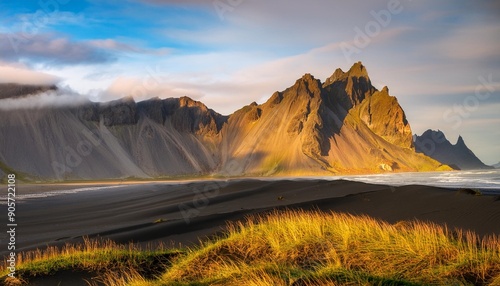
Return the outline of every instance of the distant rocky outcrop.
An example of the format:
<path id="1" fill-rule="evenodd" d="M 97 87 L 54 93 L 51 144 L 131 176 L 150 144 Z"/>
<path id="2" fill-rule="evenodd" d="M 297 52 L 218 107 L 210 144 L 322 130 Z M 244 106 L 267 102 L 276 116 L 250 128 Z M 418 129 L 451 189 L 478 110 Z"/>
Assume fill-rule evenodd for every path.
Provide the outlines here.
<path id="1" fill-rule="evenodd" d="M 494 168 L 499 169 L 500 169 L 500 162 L 491 166 Z"/>
<path id="2" fill-rule="evenodd" d="M 438 161 L 451 166 L 456 169 L 464 170 L 475 169 L 491 169 L 492 167 L 484 164 L 466 145 L 462 137 L 458 137 L 457 143 L 453 145 L 446 137 L 442 131 L 427 130 L 420 136 L 414 135 L 416 151 L 433 158 Z"/>
<path id="3" fill-rule="evenodd" d="M 286 90 L 276 92 L 263 104 L 252 103 L 228 116 L 223 116 L 208 108 L 202 103 L 186 97 L 163 99 L 155 98 L 137 103 L 130 97 L 106 103 L 88 102 L 77 107 L 56 107 L 27 110 L 3 111 L 0 115 L 0 169 L 6 172 L 2 166 L 7 166 L 34 179 L 90 179 L 136 177 L 151 177 L 210 174 L 233 176 L 248 175 L 303 175 L 444 170 L 451 170 L 448 166 L 414 150 L 411 128 L 397 99 L 389 94 L 389 88 L 378 90 L 372 86 L 367 70 L 362 63 L 356 63 L 346 73 L 339 68 L 324 83 L 307 73 Z"/>

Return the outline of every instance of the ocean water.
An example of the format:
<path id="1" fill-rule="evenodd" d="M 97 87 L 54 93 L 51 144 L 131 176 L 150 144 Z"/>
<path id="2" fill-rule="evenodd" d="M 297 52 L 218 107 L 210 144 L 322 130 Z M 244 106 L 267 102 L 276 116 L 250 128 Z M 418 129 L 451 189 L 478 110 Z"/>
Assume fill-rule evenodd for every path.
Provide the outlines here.
<path id="1" fill-rule="evenodd" d="M 394 186 L 415 185 L 422 185 L 457 189 L 464 188 L 476 189 L 480 190 L 485 194 L 500 194 L 500 169 L 493 169 L 489 170 L 475 170 L 465 171 L 443 172 L 426 172 L 404 173 L 381 174 L 367 175 L 339 176 L 334 178 L 368 183 Z"/>
<path id="2" fill-rule="evenodd" d="M 320 179 L 331 180 L 347 180 L 375 184 L 379 184 L 393 186 L 416 185 L 424 185 L 457 189 L 462 188 L 479 189 L 483 194 L 494 195 L 500 195 L 500 169 L 486 170 L 458 171 L 450 172 L 426 172 L 379 174 L 319 177 Z M 22 202 L 26 200 L 42 198 L 82 192 L 99 191 L 104 191 L 114 188 L 122 187 L 125 185 L 111 185 L 113 186 L 74 188 L 69 188 L 65 190 L 50 191 L 26 194 L 17 193 L 16 198 L 16 202 Z M 7 205 L 7 200 L 6 191 L 0 195 L 0 205 Z M 156 184 L 181 184 L 187 182 L 156 182 Z M 277 180 L 281 178 L 265 178 L 269 180 Z M 313 179 L 310 177 L 303 179 Z"/>

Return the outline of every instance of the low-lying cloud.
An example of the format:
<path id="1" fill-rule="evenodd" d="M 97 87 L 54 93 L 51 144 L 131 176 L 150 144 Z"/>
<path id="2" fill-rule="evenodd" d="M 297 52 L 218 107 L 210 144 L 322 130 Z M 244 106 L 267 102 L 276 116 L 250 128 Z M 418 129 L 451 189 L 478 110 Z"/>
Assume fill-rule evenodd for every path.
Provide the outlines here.
<path id="1" fill-rule="evenodd" d="M 85 96 L 76 93 L 70 90 L 61 89 L 61 90 L 44 92 L 39 94 L 30 95 L 23 97 L 14 98 L 0 99 L 0 111 L 21 110 L 31 110 L 52 107 L 72 107 L 81 105 L 89 102 L 89 99 Z"/>

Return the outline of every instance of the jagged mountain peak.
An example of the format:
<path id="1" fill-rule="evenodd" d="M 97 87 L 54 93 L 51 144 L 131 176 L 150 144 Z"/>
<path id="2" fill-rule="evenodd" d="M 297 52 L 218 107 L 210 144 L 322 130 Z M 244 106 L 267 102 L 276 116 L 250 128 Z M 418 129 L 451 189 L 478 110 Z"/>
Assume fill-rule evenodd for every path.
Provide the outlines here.
<path id="1" fill-rule="evenodd" d="M 368 73 L 366 68 L 360 61 L 354 64 L 353 65 L 347 73 L 352 77 L 364 77 L 368 78 Z"/>
<path id="2" fill-rule="evenodd" d="M 184 97 L 179 98 L 179 101 L 180 107 L 196 107 L 201 109 L 204 111 L 208 111 L 208 107 L 203 103 L 199 101 L 194 100 L 191 98 L 186 96 L 182 96 Z"/>
<path id="3" fill-rule="evenodd" d="M 366 67 L 360 62 L 356 62 L 347 72 L 343 72 L 341 69 L 337 69 L 325 82 L 323 86 L 329 95 L 333 97 L 334 101 L 338 102 L 342 107 L 346 111 L 359 104 L 368 96 L 374 93 L 377 89 L 372 86 Z"/>
<path id="4" fill-rule="evenodd" d="M 359 172 L 359 170 L 373 171 L 438 169 L 447 170 L 448 166 L 443 166 L 436 161 L 422 155 L 416 154 L 413 147 L 412 132 L 403 110 L 395 97 L 391 96 L 387 87 L 379 91 L 371 85 L 366 69 L 361 63 L 357 63 L 347 73 L 338 68 L 329 79 L 332 83 L 322 85 L 320 81 L 310 74 L 306 74 L 300 78 L 290 87 L 283 91 L 274 93 L 266 103 L 256 106 L 249 105 L 232 114 L 223 130 L 223 138 L 232 138 L 223 144 L 228 151 L 227 158 L 233 158 L 250 173 L 272 173 L 281 170 L 294 170 L 304 172 L 308 170 L 340 172 Z M 223 167 L 223 171 L 230 172 L 227 168 Z"/>
<path id="5" fill-rule="evenodd" d="M 310 81 L 314 81 L 316 80 L 314 76 L 313 75 L 309 73 L 305 73 L 301 78 L 301 80 Z"/>
<path id="6" fill-rule="evenodd" d="M 457 140 L 457 144 L 456 142 L 455 146 L 463 146 L 467 147 L 466 146 L 463 138 L 460 134 Z"/>
<path id="7" fill-rule="evenodd" d="M 0 147 L 0 157 L 5 155 L 4 163 L 27 173 L 49 178 L 111 177 L 132 175 L 136 176 L 184 174 L 215 173 L 236 175 L 289 174 L 306 175 L 334 173 L 365 173 L 394 171 L 445 170 L 449 168 L 426 156 L 416 153 L 412 147 L 411 130 L 403 111 L 396 98 L 389 95 L 388 87 L 379 91 L 372 86 L 366 68 L 359 61 L 346 72 L 338 68 L 324 85 L 311 74 L 304 74 L 291 86 L 283 91 L 276 91 L 264 105 L 253 102 L 228 116 L 221 116 L 201 102 L 187 97 L 162 99 L 154 98 L 136 103 L 132 97 L 106 103 L 90 103 L 75 110 L 60 109 L 54 112 L 47 110 L 43 115 L 44 120 L 39 120 L 27 111 L 18 113 L 15 118 L 22 117 L 26 130 L 19 131 L 13 116 L 6 116 L 0 120 L 0 132 L 16 132 L 21 138 L 17 141 L 30 142 L 31 138 L 47 138 L 40 147 L 40 152 L 20 152 L 8 157 L 5 150 L 16 148 L 16 141 L 8 142 Z M 77 147 L 82 138 L 81 130 L 92 132 L 103 141 L 92 154 L 86 157 L 84 166 L 71 168 L 70 173 L 59 174 L 48 165 L 54 156 L 63 163 L 64 155 L 59 151 L 69 144 Z M 33 121 L 38 126 L 30 129 Z"/>
<path id="8" fill-rule="evenodd" d="M 299 79 L 296 80 L 295 84 L 287 89 L 281 93 L 275 93 L 271 98 L 274 102 L 281 101 L 279 98 L 281 94 L 288 98 L 292 98 L 293 100 L 297 100 L 300 98 L 306 99 L 313 98 L 320 98 L 322 91 L 322 86 L 321 81 L 317 79 L 311 74 L 307 73 Z"/>
<path id="9" fill-rule="evenodd" d="M 340 68 L 337 68 L 334 72 L 330 77 L 326 79 L 324 86 L 325 84 L 325 86 L 330 84 L 336 81 L 341 79 L 341 78 L 345 76 L 345 72 Z"/>
<path id="10" fill-rule="evenodd" d="M 443 142 L 441 141 L 447 140 L 447 139 L 444 133 L 440 130 L 427 129 L 427 130 L 422 133 L 423 134 L 418 137 L 429 139 L 430 139 L 437 142 L 439 141 Z M 418 136 L 416 133 L 415 136 Z"/>
<path id="11" fill-rule="evenodd" d="M 361 62 L 357 62 L 346 72 L 344 72 L 341 68 L 337 68 L 332 75 L 328 78 L 326 80 L 323 86 L 325 87 L 332 84 L 336 82 L 339 82 L 347 80 L 350 78 L 364 78 L 366 81 L 371 83 L 370 78 L 369 80 L 368 72 L 366 68 Z"/>
<path id="12" fill-rule="evenodd" d="M 295 86 L 298 85 L 303 84 L 307 84 L 308 86 L 313 88 L 316 89 L 320 88 L 321 86 L 322 85 L 320 80 L 315 78 L 314 76 L 309 73 L 305 73 L 301 78 L 296 81 Z"/>
<path id="13" fill-rule="evenodd" d="M 445 136 L 444 132 L 440 130 L 441 129 L 435 130 L 429 129 L 428 131 L 432 133 L 430 134 L 435 133 L 437 135 L 445 137 Z"/>

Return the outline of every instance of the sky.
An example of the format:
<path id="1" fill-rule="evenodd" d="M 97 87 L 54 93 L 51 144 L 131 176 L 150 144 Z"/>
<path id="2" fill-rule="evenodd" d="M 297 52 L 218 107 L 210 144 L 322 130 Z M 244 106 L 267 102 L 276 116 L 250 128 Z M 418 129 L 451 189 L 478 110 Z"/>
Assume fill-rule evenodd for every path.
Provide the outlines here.
<path id="1" fill-rule="evenodd" d="M 107 101 L 131 95 L 138 101 L 154 97 L 162 98 L 187 96 L 200 101 L 221 114 L 229 114 L 252 102 L 264 103 L 274 92 L 286 89 L 306 72 L 323 81 L 338 68 L 347 69 L 359 60 L 366 66 L 373 84 L 378 90 L 387 85 L 405 111 L 414 133 L 421 134 L 427 129 L 442 130 L 453 144 L 461 134 L 467 144 L 484 163 L 491 164 L 500 162 L 500 37 L 500 1 L 441 0 L 405 0 L 343 1 L 321 0 L 299 1 L 287 0 L 123 0 L 27 0 L 23 1 L 0 1 L 0 81 L 28 84 L 53 84 L 94 101 Z"/>

